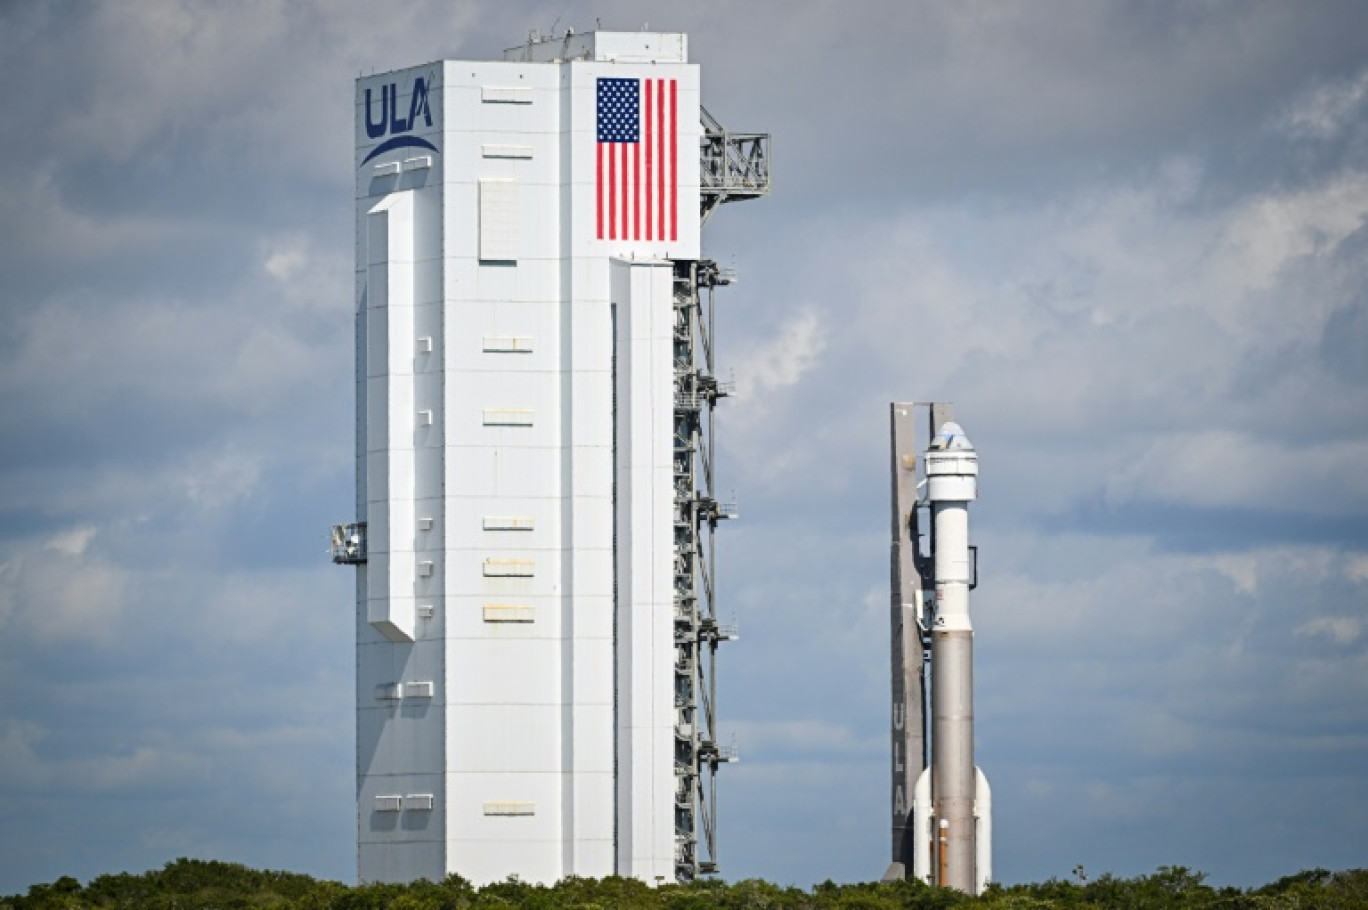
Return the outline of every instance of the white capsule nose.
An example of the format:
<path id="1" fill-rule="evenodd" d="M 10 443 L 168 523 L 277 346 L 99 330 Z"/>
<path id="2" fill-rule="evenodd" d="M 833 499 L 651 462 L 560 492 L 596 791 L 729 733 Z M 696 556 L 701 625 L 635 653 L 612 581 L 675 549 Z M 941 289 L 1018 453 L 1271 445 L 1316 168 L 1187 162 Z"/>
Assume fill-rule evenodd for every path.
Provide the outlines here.
<path id="1" fill-rule="evenodd" d="M 972 451 L 974 447 L 959 424 L 949 420 L 941 426 L 937 435 L 930 446 L 934 449 Z"/>

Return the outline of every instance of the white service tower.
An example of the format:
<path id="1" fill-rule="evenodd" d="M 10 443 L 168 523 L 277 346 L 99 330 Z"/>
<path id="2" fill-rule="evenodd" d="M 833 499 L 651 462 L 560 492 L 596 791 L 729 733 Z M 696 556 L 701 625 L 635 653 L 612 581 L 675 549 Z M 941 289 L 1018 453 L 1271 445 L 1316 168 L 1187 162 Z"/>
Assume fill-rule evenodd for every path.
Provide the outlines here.
<path id="1" fill-rule="evenodd" d="M 357 79 L 355 100 L 357 521 L 334 528 L 333 559 L 357 566 L 357 771 L 359 879 L 366 883 L 461 875 L 476 883 L 619 874 L 658 884 L 714 870 L 714 772 L 732 756 L 716 745 L 713 661 L 717 644 L 731 634 L 717 623 L 711 581 L 711 532 L 726 513 L 712 496 L 710 414 L 718 396 L 708 332 L 712 288 L 727 281 L 713 263 L 700 260 L 700 227 L 717 203 L 768 193 L 767 136 L 724 132 L 700 107 L 698 66 L 689 63 L 683 33 L 566 33 L 507 50 L 502 61 L 442 61 Z"/>
<path id="2" fill-rule="evenodd" d="M 977 498 L 978 455 L 962 428 L 951 419 L 949 404 L 891 405 L 893 470 L 892 631 L 892 792 L 893 820 L 892 861 L 885 879 L 912 877 L 971 894 L 980 894 L 992 877 L 991 791 L 974 759 L 973 632 L 969 611 L 969 593 L 977 584 L 976 548 L 969 544 L 968 505 Z M 932 437 L 918 482 L 912 414 L 919 408 L 928 408 Z M 929 512 L 928 546 L 923 553 L 920 513 Z M 930 668 L 929 726 L 927 720 L 927 664 Z"/>

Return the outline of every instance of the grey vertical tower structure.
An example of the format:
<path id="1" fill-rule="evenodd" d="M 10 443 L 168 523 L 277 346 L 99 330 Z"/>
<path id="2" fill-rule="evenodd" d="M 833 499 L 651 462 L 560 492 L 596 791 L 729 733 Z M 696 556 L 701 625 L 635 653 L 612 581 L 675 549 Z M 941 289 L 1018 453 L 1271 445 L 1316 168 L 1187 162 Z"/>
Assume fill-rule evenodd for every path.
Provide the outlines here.
<path id="1" fill-rule="evenodd" d="M 715 774 L 731 756 L 717 744 L 715 652 L 733 634 L 716 621 L 713 532 L 731 511 L 715 499 L 712 410 L 723 394 L 713 361 L 712 294 L 730 279 L 702 256 L 701 227 L 720 204 L 768 194 L 768 136 L 728 133 L 701 107 L 699 67 L 689 62 L 687 35 L 664 32 L 567 32 L 508 48 L 500 60 L 443 60 L 359 78 L 355 88 L 357 520 L 333 528 L 333 559 L 356 567 L 358 868 L 361 881 L 404 881 L 458 873 L 475 882 L 620 875 L 652 882 L 689 879 L 717 868 Z"/>
<path id="2" fill-rule="evenodd" d="M 947 404 L 894 404 L 890 406 L 892 532 L 890 625 L 891 653 L 891 862 L 884 879 L 911 877 L 976 895 L 992 877 L 991 793 L 986 778 L 974 763 L 973 674 L 973 631 L 969 616 L 969 593 L 977 584 L 977 550 L 968 543 L 968 504 L 977 498 L 978 457 Z M 915 428 L 918 411 L 928 412 L 930 445 L 919 460 Z"/>
<path id="3" fill-rule="evenodd" d="M 916 783 L 928 761 L 925 700 L 926 694 L 925 664 L 930 642 L 920 624 L 922 615 L 923 574 L 930 572 L 921 555 L 915 529 L 917 496 L 917 463 L 913 404 L 890 404 L 891 526 L 890 580 L 891 756 L 891 865 L 887 877 L 903 878 L 914 866 L 914 852 L 911 807 Z"/>

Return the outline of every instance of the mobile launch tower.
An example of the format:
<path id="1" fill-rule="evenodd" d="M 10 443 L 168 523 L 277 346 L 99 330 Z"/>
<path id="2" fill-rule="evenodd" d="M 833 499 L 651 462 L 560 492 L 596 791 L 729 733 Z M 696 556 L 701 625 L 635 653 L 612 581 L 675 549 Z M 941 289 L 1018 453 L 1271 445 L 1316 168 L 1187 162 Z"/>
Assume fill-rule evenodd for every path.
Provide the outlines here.
<path id="1" fill-rule="evenodd" d="M 977 548 L 968 543 L 968 504 L 977 498 L 978 455 L 946 403 L 906 404 L 890 404 L 892 532 L 891 569 L 891 752 L 892 860 L 884 880 L 913 876 L 925 882 L 979 895 L 992 877 L 991 792 L 986 778 L 974 762 L 973 631 L 969 614 L 969 593 L 977 586 Z M 919 410 L 929 415 L 929 447 L 918 459 L 915 426 Z"/>
<path id="2" fill-rule="evenodd" d="M 768 135 L 727 133 L 703 108 L 683 33 L 567 33 L 530 39 L 497 61 L 442 61 L 358 79 L 355 94 L 357 519 L 333 529 L 333 560 L 356 566 L 358 867 L 363 883 L 461 875 L 476 883 L 619 874 L 652 882 L 687 880 L 716 869 L 715 773 L 735 755 L 718 745 L 714 670 L 717 647 L 735 633 L 718 623 L 713 581 L 713 533 L 730 511 L 714 495 L 712 413 L 724 390 L 713 369 L 712 296 L 730 277 L 701 255 L 701 226 L 719 204 L 769 193 Z"/>

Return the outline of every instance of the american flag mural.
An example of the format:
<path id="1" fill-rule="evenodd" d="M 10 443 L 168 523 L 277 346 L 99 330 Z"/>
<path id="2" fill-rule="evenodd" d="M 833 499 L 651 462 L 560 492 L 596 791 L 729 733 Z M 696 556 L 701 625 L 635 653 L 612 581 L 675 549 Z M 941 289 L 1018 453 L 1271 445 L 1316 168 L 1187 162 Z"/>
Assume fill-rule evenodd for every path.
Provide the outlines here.
<path id="1" fill-rule="evenodd" d="M 622 240 L 672 241 L 677 239 L 677 79 L 598 78 L 597 83 L 597 239 Z"/>

